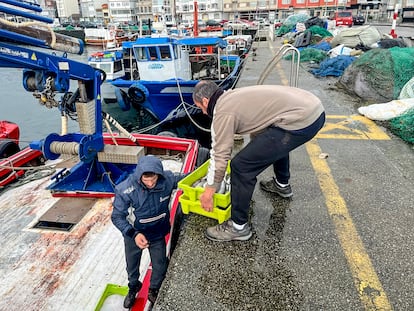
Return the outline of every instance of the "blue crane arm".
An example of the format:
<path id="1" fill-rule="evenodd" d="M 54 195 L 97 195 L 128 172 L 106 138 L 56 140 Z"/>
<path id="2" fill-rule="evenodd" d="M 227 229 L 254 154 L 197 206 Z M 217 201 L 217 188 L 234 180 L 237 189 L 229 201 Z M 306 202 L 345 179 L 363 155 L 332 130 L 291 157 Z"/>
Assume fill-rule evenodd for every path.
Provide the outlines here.
<path id="1" fill-rule="evenodd" d="M 23 1 L 19 0 L 1 0 L 0 2 L 5 3 L 9 5 L 18 7 L 37 12 L 41 12 L 42 10 L 42 9 L 39 4 L 32 2 Z M 22 12 L 21 11 L 17 11 L 14 13 L 18 14 Z"/>
<path id="2" fill-rule="evenodd" d="M 45 139 L 29 144 L 34 149 L 41 150 L 46 158 L 55 159 L 59 157 L 59 153 L 78 154 L 80 162 L 69 170 L 65 169 L 54 176 L 54 182 L 48 187 L 51 191 L 62 192 L 114 192 L 114 182 L 125 175 L 124 168 L 118 167 L 116 163 L 102 162 L 98 161 L 98 153 L 104 151 L 104 145 L 102 129 L 101 85 L 105 79 L 104 73 L 100 70 L 83 63 L 69 59 L 66 52 L 78 43 L 67 40 L 60 40 L 59 49 L 64 52 L 63 56 L 58 56 L 54 53 L 47 53 L 18 45 L 0 42 L 0 67 L 23 68 L 23 85 L 26 90 L 33 93 L 42 105 L 49 107 L 58 107 L 63 115 L 76 115 L 82 117 L 82 124 L 88 123 L 84 128 L 86 133 L 72 133 L 61 135 L 51 133 Z M 30 35 L 30 32 L 19 34 L 16 29 L 5 23 L 0 29 L 0 40 L 4 38 L 21 42 L 25 44 L 57 49 L 55 45 L 49 44 L 45 41 L 36 41 L 35 35 Z M 16 11 L 0 6 L 0 12 L 9 12 L 15 15 L 27 17 L 41 21 L 47 21 L 45 18 L 18 10 Z M 21 7 L 27 6 L 26 2 L 19 0 L 0 0 L 1 2 Z M 70 92 L 70 84 L 73 79 L 77 82 L 77 89 L 74 93 Z M 64 94 L 60 100 L 55 99 L 57 93 Z M 82 45 L 78 44 L 76 52 L 82 52 Z M 37 12 L 36 6 L 31 9 Z"/>
<path id="3" fill-rule="evenodd" d="M 0 3 L 5 3 L 7 6 L 0 5 L 0 12 L 12 17 L 11 21 L 0 16 L 0 42 L 3 38 L 24 44 L 28 44 L 34 46 L 67 52 L 79 54 L 83 53 L 83 44 L 82 40 L 54 32 L 52 28 L 47 25 L 53 22 L 53 20 L 40 14 L 32 13 L 28 11 L 42 12 L 42 8 L 37 3 L 19 0 L 0 0 Z M 14 18 L 30 19 L 30 22 L 19 23 L 14 20 Z"/>
<path id="4" fill-rule="evenodd" d="M 69 79 L 85 81 L 94 81 L 96 69 L 86 64 L 69 59 L 65 56 L 59 56 L 38 51 L 6 43 L 0 42 L 0 67 L 25 68 L 35 70 L 46 70 L 53 71 L 57 74 L 61 71 L 67 71 Z M 65 63 L 65 69 L 61 68 Z"/>

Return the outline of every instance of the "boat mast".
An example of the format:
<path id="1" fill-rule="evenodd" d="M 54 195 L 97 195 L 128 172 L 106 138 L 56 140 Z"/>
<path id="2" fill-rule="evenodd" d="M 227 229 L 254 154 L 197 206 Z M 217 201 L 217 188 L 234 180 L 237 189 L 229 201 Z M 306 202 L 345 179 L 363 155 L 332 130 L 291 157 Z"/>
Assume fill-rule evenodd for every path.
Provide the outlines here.
<path id="1" fill-rule="evenodd" d="M 198 5 L 197 1 L 194 1 L 194 15 L 193 34 L 194 37 L 197 37 L 199 32 L 198 27 Z"/>

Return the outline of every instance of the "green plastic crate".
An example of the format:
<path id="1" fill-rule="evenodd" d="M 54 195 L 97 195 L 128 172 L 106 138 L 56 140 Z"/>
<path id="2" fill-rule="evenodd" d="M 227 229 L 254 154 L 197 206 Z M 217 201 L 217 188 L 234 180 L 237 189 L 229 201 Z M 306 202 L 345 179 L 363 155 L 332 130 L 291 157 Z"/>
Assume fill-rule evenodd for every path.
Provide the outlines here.
<path id="1" fill-rule="evenodd" d="M 106 299 L 111 295 L 115 294 L 119 295 L 126 296 L 128 292 L 128 287 L 126 286 L 122 286 L 114 284 L 107 284 L 107 285 L 102 296 L 101 297 L 95 309 L 95 311 L 97 311 L 101 310 L 102 306 L 103 306 Z"/>
<path id="2" fill-rule="evenodd" d="M 198 180 L 204 177 L 207 173 L 210 161 L 208 160 L 194 171 L 183 179 L 178 184 L 178 188 L 182 189 L 183 193 L 179 199 L 184 214 L 188 214 L 190 212 L 216 219 L 221 223 L 229 218 L 231 213 L 231 197 L 229 192 L 223 194 L 215 193 L 213 197 L 213 201 L 214 207 L 212 212 L 208 212 L 203 209 L 199 200 L 200 195 L 204 192 L 204 188 L 199 186 L 195 188 L 191 186 Z M 230 160 L 226 170 L 228 175 L 230 173 Z"/>
<path id="3" fill-rule="evenodd" d="M 226 208 L 214 207 L 212 212 L 208 212 L 201 207 L 200 201 L 193 201 L 189 199 L 186 195 L 180 195 L 179 201 L 181 204 L 182 212 L 185 214 L 189 214 L 190 212 L 201 215 L 218 220 L 219 224 L 223 222 L 230 218 L 231 214 L 231 204 Z"/>

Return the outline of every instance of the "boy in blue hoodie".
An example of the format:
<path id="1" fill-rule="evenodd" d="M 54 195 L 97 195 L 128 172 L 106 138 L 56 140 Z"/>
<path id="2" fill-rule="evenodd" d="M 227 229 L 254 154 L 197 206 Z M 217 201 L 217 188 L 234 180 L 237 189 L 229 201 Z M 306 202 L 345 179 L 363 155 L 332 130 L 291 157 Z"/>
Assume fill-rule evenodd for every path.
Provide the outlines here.
<path id="1" fill-rule="evenodd" d="M 160 159 L 154 156 L 144 156 L 139 159 L 136 169 L 127 179 L 116 186 L 113 205 L 112 222 L 121 232 L 124 237 L 126 265 L 129 291 L 124 301 L 124 308 L 131 308 L 142 285 L 139 279 L 140 275 L 139 270 L 142 252 L 145 248 L 149 249 L 152 265 L 152 272 L 148 298 L 153 304 L 157 297 L 159 289 L 167 271 L 168 260 L 166 256 L 166 246 L 165 237 L 170 230 L 170 220 L 169 203 L 172 192 L 177 186 L 178 181 L 184 178 L 187 174 L 175 174 L 170 171 L 164 170 Z"/>

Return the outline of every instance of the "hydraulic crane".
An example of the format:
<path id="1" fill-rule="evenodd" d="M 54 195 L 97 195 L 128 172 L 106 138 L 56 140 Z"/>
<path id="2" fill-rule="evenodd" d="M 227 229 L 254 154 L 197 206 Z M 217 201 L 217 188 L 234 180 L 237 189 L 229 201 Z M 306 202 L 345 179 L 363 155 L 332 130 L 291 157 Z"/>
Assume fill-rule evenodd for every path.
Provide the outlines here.
<path id="1" fill-rule="evenodd" d="M 62 135 L 50 134 L 45 139 L 31 143 L 29 147 L 42 151 L 45 157 L 52 160 L 57 159 L 61 154 L 78 155 L 80 161 L 69 170 L 63 169 L 53 177 L 54 181 L 48 188 L 54 192 L 71 192 L 78 193 L 85 192 L 112 193 L 114 186 L 132 170 L 132 164 L 123 164 L 99 161 L 98 154 L 103 152 L 104 146 L 100 88 L 105 78 L 105 73 L 86 64 L 71 60 L 67 56 L 67 52 L 83 53 L 83 44 L 80 40 L 61 35 L 51 35 L 40 32 L 37 24 L 47 22 L 52 24 L 52 20 L 27 11 L 41 12 L 41 8 L 36 4 L 18 0 L 0 0 L 5 6 L 0 5 L 0 12 L 32 19 L 38 21 L 32 25 L 12 25 L 7 20 L 0 18 L 0 52 L 0 67 L 23 68 L 23 85 L 26 90 L 33 93 L 40 103 L 48 107 L 56 107 L 64 114 L 77 114 L 81 129 L 81 133 L 70 133 Z M 12 43 L 5 43 L 4 39 L 26 45 L 33 45 L 44 48 L 64 51 L 62 56 L 33 49 Z M 70 92 L 70 82 L 77 82 L 77 91 Z M 43 38 L 33 38 L 33 31 L 41 34 Z M 58 93 L 62 95 L 60 99 L 56 99 Z"/>

